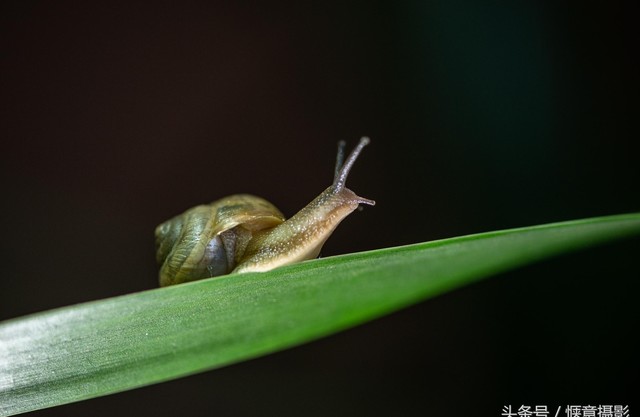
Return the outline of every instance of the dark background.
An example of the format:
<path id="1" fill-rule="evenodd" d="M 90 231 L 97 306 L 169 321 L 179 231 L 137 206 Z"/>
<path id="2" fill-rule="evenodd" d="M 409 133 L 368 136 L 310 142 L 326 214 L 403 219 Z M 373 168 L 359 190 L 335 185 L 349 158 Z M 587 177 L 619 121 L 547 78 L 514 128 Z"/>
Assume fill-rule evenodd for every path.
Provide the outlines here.
<path id="1" fill-rule="evenodd" d="M 290 216 L 331 183 L 336 141 L 343 139 L 353 146 L 362 134 L 373 138 L 352 172 L 349 187 L 379 203 L 349 217 L 325 245 L 324 256 L 533 224 L 640 210 L 638 140 L 637 19 L 630 9 L 618 3 L 486 2 L 444 0 L 429 2 L 358 2 L 225 5 L 218 2 L 58 2 L 2 1 L 0 16 L 0 118 L 1 260 L 0 319 L 156 287 L 152 229 L 160 222 L 194 205 L 237 192 L 261 194 Z M 551 260 L 499 276 L 317 342 L 200 375 L 93 400 L 32 413 L 39 416 L 185 415 L 252 416 L 499 415 L 503 405 L 630 404 L 638 373 L 638 238 Z"/>

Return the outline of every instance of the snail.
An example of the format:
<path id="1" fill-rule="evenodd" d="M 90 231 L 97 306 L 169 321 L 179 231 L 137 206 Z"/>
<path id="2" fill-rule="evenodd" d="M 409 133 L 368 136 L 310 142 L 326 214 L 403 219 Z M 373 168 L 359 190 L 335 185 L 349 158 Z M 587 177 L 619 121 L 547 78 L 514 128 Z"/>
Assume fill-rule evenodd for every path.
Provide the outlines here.
<path id="1" fill-rule="evenodd" d="M 369 142 L 369 138 L 363 137 L 345 161 L 344 156 L 345 141 L 339 141 L 333 184 L 287 221 L 277 208 L 262 198 L 247 194 L 232 195 L 205 205 L 199 205 L 160 224 L 155 230 L 160 286 L 165 286 L 233 273 L 266 271 L 281 266 L 317 257 L 324 243 L 342 220 L 362 204 L 375 205 L 374 201 L 359 196 L 345 186 L 346 179 L 355 161 L 363 149 Z"/>

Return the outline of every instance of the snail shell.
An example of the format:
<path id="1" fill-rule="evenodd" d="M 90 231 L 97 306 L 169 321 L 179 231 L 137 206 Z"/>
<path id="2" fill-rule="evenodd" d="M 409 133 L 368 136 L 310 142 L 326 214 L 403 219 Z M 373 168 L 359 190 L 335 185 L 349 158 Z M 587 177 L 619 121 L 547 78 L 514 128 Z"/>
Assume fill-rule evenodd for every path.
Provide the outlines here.
<path id="1" fill-rule="evenodd" d="M 199 205 L 160 224 L 155 231 L 157 254 L 157 260 L 160 265 L 160 285 L 164 286 L 232 273 L 270 270 L 279 266 L 317 257 L 322 245 L 341 221 L 361 204 L 375 205 L 374 201 L 357 196 L 354 192 L 345 187 L 346 179 L 351 168 L 361 151 L 369 142 L 369 138 L 363 138 L 344 163 L 344 142 L 339 143 L 334 181 L 332 185 L 290 219 L 286 220 L 281 212 L 269 202 L 259 197 L 247 194 L 239 194 L 226 197 L 206 205 Z"/>
<path id="2" fill-rule="evenodd" d="M 157 261 L 161 264 L 160 275 L 160 285 L 163 286 L 226 274 L 232 271 L 254 233 L 260 230 L 274 227 L 285 221 L 284 215 L 273 205 L 260 197 L 246 194 L 239 194 L 226 197 L 209 204 L 196 206 L 156 227 Z"/>

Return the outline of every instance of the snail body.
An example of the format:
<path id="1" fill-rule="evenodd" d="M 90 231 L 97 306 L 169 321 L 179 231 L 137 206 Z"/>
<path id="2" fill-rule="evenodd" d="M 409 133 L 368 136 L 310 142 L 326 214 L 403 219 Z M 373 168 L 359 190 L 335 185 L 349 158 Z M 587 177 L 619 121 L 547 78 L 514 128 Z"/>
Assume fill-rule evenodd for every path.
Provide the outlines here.
<path id="1" fill-rule="evenodd" d="M 158 226 L 155 231 L 157 260 L 160 265 L 160 285 L 165 286 L 232 273 L 266 271 L 281 266 L 317 257 L 324 243 L 342 220 L 362 204 L 375 205 L 374 201 L 359 196 L 345 186 L 346 179 L 353 164 L 362 150 L 370 141 L 365 136 L 344 162 L 344 142 L 339 143 L 334 180 L 333 184 L 287 221 L 281 212 L 269 202 L 259 197 L 247 194 L 239 194 L 226 197 L 209 204 L 196 206 Z"/>

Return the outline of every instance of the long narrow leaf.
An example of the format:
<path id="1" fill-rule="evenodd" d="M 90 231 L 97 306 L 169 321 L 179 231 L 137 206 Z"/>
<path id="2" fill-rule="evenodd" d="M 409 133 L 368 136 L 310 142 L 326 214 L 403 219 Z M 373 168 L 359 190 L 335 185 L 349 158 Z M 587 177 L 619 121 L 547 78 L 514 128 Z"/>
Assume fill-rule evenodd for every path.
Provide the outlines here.
<path id="1" fill-rule="evenodd" d="M 264 273 L 228 276 L 71 306 L 0 323 L 0 415 L 10 415 L 100 396 L 219 367 L 300 344 L 346 328 L 488 276 L 547 257 L 640 232 L 640 213 L 560 223 L 488 233 L 310 261 Z"/>

